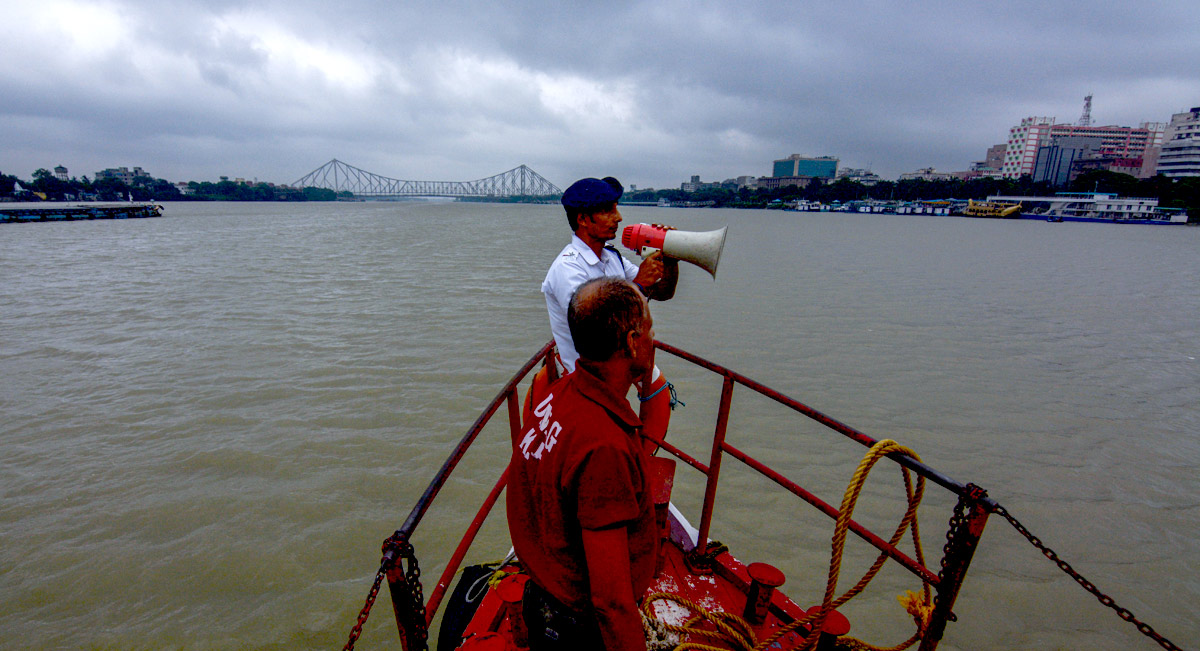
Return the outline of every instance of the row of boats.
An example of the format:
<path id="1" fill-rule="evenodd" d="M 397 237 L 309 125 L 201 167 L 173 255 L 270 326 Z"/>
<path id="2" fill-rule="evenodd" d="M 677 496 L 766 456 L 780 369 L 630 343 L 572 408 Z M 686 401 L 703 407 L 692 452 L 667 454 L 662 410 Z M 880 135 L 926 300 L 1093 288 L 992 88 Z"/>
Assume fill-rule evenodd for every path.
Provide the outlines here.
<path id="1" fill-rule="evenodd" d="M 15 223 L 109 219 L 149 218 L 162 216 L 162 205 L 148 202 L 131 203 L 76 203 L 43 202 L 41 203 L 14 203 L 0 204 L 0 223 Z"/>
<path id="2" fill-rule="evenodd" d="M 984 201 L 964 200 L 901 201 L 865 200 L 825 203 L 800 199 L 785 203 L 786 210 L 812 212 L 838 212 L 960 216 L 984 218 L 1031 219 L 1055 222 L 1071 221 L 1079 222 L 1154 224 L 1187 224 L 1189 215 L 1182 209 L 1160 207 L 1155 198 L 1125 198 L 1109 193 L 1061 193 L 1051 196 L 1014 196 L 1000 195 L 990 196 Z"/>

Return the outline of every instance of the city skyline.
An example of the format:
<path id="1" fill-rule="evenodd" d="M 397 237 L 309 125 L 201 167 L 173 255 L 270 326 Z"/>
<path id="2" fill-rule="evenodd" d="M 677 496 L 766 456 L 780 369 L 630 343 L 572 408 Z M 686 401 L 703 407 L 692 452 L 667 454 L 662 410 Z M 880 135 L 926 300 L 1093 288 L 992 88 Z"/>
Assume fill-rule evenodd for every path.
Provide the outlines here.
<path id="1" fill-rule="evenodd" d="M 485 177 L 525 163 L 560 186 L 582 176 L 614 175 L 639 187 L 673 188 L 692 175 L 717 180 L 744 175 L 770 176 L 772 161 L 794 154 L 839 157 L 842 167 L 867 168 L 890 180 L 917 169 L 963 170 L 1008 136 L 1009 127 L 1030 116 L 1052 116 L 1064 124 L 1077 121 L 1086 95 L 1093 95 L 1092 124 L 1129 126 L 1161 121 L 1200 103 L 1199 45 L 1190 33 L 1200 9 L 1189 4 L 1118 5 L 1101 14 L 1063 3 L 1017 3 L 976 7 L 942 2 L 902 8 L 876 2 L 828 7 L 762 2 L 747 5 L 628 3 L 612 7 L 567 7 L 545 3 L 420 8 L 357 0 L 334 8 L 318 3 L 209 4 L 183 0 L 165 3 L 49 1 L 35 5 L 0 0 L 7 19 L 0 27 L 0 172 L 26 178 L 36 169 L 65 165 L 75 177 L 114 167 L 142 167 L 158 179 L 203 181 L 225 176 L 288 184 L 333 158 L 394 178 L 459 181 Z"/>

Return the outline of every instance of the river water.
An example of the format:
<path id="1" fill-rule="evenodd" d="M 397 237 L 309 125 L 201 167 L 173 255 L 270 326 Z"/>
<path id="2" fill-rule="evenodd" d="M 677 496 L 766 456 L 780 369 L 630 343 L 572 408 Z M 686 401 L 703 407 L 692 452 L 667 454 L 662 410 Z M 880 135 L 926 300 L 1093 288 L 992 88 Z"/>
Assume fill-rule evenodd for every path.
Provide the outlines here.
<path id="1" fill-rule="evenodd" d="M 448 452 L 509 375 L 550 336 L 538 283 L 569 234 L 560 207 L 377 201 L 353 204 L 169 204 L 160 219 L 7 225 L 0 232 L 0 648 L 139 648 L 228 649 L 335 648 L 342 646 L 378 565 L 380 542 L 399 525 Z M 630 207 L 625 222 L 666 222 L 692 231 L 731 227 L 717 279 L 685 264 L 676 299 L 653 307 L 659 339 L 725 364 L 878 438 L 895 438 L 949 476 L 978 484 L 1099 587 L 1182 647 L 1200 643 L 1200 228 L 974 220 L 961 218 Z M 1155 648 L 1038 553 L 999 517 L 991 518 L 942 649 Z M 800 603 L 820 602 L 833 524 L 730 462 L 726 464 L 713 533 L 745 561 L 771 561 L 789 576 L 784 589 Z M 729 439 L 836 505 L 864 449 L 741 389 L 735 392 Z M 495 480 L 507 451 L 506 426 L 489 426 L 415 536 L 428 594 L 475 505 Z M 720 384 L 662 353 L 658 361 L 688 405 L 675 413 L 671 437 L 692 454 L 705 459 Z M 908 637 L 912 625 L 894 598 L 916 582 L 902 570 L 886 569 L 865 595 L 842 608 L 863 640 L 890 646 Z M 900 473 L 880 465 L 872 475 L 855 516 L 887 536 L 902 511 Z M 931 484 L 920 516 L 925 551 L 936 569 L 953 500 Z M 399 648 L 385 590 L 358 647 Z M 508 548 L 503 517 L 492 517 L 469 561 L 495 560 Z M 696 474 L 681 468 L 674 501 L 695 520 L 703 487 Z M 863 544 L 852 538 L 841 585 L 848 588 L 870 562 Z"/>

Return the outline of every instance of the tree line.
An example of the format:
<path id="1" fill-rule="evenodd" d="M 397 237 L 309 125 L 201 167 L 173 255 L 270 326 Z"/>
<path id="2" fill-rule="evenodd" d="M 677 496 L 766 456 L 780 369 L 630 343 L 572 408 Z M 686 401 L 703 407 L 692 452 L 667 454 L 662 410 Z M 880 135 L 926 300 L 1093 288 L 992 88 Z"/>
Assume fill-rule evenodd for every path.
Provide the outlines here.
<path id="1" fill-rule="evenodd" d="M 713 188 L 690 192 L 675 189 L 635 191 L 626 193 L 623 200 L 638 202 L 656 202 L 663 199 L 673 202 L 713 202 L 716 207 L 761 208 L 798 199 L 828 203 L 869 199 L 905 201 L 953 199 L 983 199 L 990 195 L 1047 196 L 1061 191 L 1114 193 L 1124 197 L 1157 198 L 1161 207 L 1182 208 L 1188 210 L 1189 214 L 1200 218 L 1200 177 L 1168 178 L 1161 175 L 1145 179 L 1104 170 L 1091 170 L 1082 173 L 1066 187 L 1055 187 L 1046 182 L 1034 183 L 1029 175 L 1016 179 L 979 178 L 975 179 L 881 181 L 870 186 L 844 179 L 826 183 L 814 179 L 805 187 L 792 186 L 774 189 L 748 189 Z"/>
<path id="2" fill-rule="evenodd" d="M 136 176 L 130 184 L 116 178 L 107 177 L 91 180 L 87 176 L 62 180 L 44 168 L 35 171 L 31 180 L 24 180 L 14 176 L 0 173 L 0 199 L 67 201 L 124 201 L 131 198 L 136 201 L 331 201 L 350 196 L 348 192 L 336 193 L 331 190 L 316 187 L 294 188 L 261 183 L 236 182 L 223 179 L 218 182 L 188 182 L 189 194 L 182 193 L 176 185 L 168 181 L 147 176 Z M 18 184 L 24 190 L 18 192 Z"/>

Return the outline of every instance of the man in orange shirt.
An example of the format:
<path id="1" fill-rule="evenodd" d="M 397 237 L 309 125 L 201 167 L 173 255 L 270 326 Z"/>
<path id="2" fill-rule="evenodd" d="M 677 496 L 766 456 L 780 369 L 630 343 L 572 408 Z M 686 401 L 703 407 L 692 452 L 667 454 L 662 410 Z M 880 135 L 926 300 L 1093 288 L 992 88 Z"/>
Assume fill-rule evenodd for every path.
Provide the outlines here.
<path id="1" fill-rule="evenodd" d="M 641 423 L 626 399 L 629 388 L 653 368 L 654 331 L 646 299 L 628 280 L 603 277 L 584 283 L 571 297 L 567 318 L 579 357 L 576 370 L 551 385 L 539 403 L 526 409 L 523 430 L 514 437 L 506 501 L 512 543 L 531 580 L 526 584 L 525 613 L 531 649 L 570 649 L 645 650 L 645 640 L 637 603 L 652 581 L 659 544 L 648 474 L 649 457 L 640 438 Z"/>

